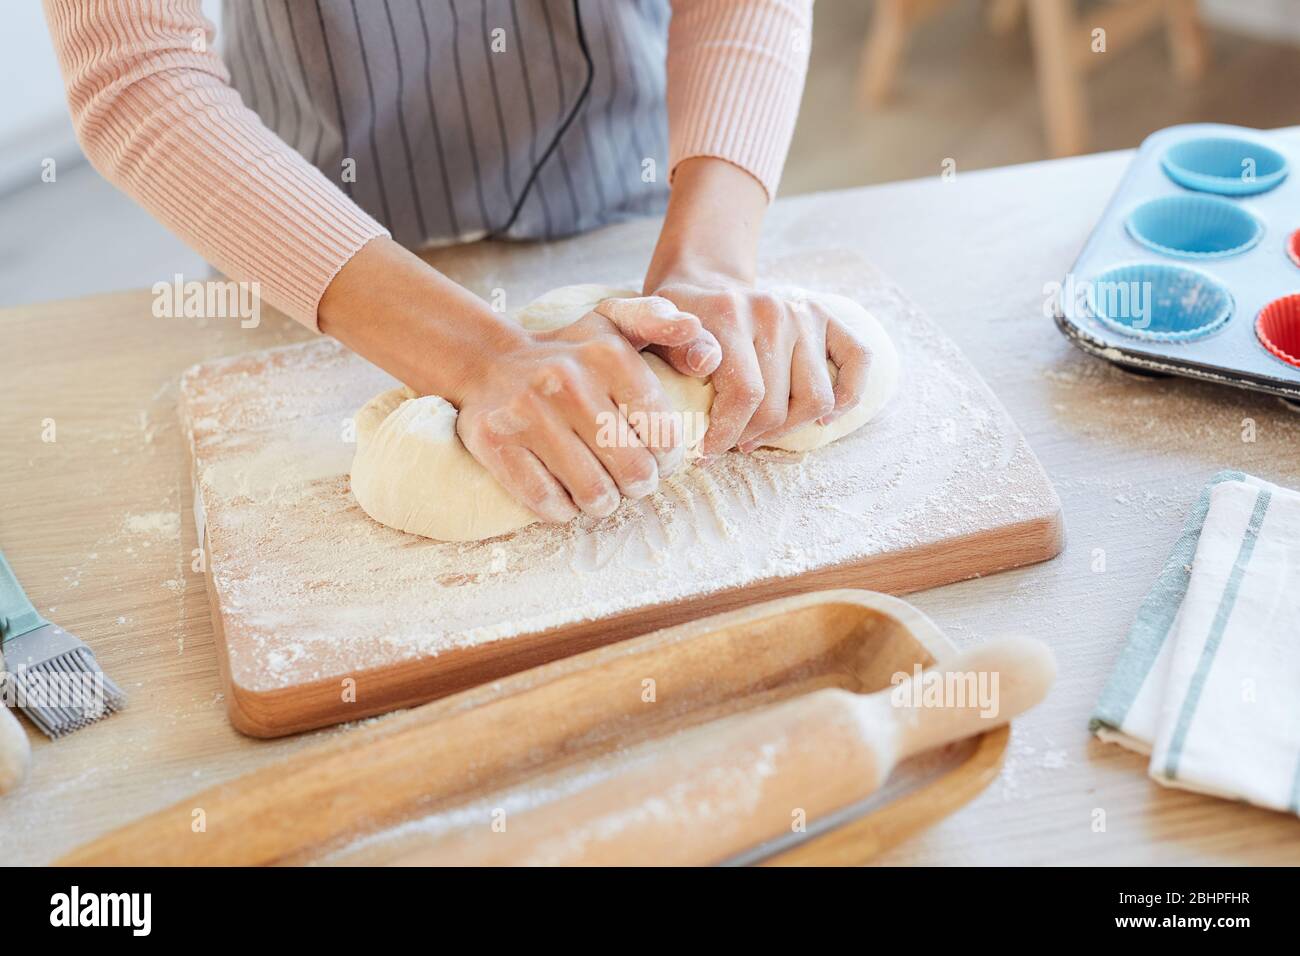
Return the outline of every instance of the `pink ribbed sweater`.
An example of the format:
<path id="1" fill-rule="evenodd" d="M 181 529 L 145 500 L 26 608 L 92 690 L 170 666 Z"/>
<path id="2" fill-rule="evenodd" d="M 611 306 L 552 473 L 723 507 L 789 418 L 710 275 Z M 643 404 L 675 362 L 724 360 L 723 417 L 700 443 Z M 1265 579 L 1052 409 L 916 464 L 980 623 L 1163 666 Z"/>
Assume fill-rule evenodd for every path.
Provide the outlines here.
<path id="1" fill-rule="evenodd" d="M 333 277 L 366 242 L 388 232 L 313 166 L 265 127 L 229 84 L 229 73 L 213 49 L 214 25 L 202 15 L 199 0 L 43 0 L 79 140 L 94 167 L 231 278 L 259 282 L 264 300 L 315 329 L 318 303 Z M 675 0 L 668 39 L 667 90 L 671 167 L 690 157 L 720 157 L 751 173 L 774 195 L 794 125 L 806 70 L 812 0 Z"/>

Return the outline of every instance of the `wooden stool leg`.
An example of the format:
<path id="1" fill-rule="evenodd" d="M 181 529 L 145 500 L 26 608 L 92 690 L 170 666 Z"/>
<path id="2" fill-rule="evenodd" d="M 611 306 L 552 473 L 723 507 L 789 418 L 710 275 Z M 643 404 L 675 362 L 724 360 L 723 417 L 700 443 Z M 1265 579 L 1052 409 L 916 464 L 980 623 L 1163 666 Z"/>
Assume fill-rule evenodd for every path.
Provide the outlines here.
<path id="1" fill-rule="evenodd" d="M 906 46 L 909 24 L 907 0 L 876 0 L 872 23 L 863 49 L 860 69 L 859 90 L 860 99 L 870 105 L 878 105 L 887 100 L 893 88 L 897 72 Z"/>
<path id="2" fill-rule="evenodd" d="M 1176 75 L 1184 81 L 1194 81 L 1203 76 L 1208 63 L 1208 53 L 1204 30 L 1197 7 L 1197 0 L 1166 0 L 1166 11 L 1168 39 Z"/>
<path id="3" fill-rule="evenodd" d="M 1031 0 L 1028 6 L 1030 17 L 1042 113 L 1050 154 L 1055 157 L 1074 155 L 1084 151 L 1087 139 L 1087 124 L 1082 71 L 1079 65 L 1079 51 L 1073 49 L 1072 41 L 1080 35 L 1076 32 L 1072 0 Z"/>
<path id="4" fill-rule="evenodd" d="M 985 15 L 988 28 L 995 35 L 1006 35 L 1012 32 L 1019 24 L 1024 8 L 1024 0 L 990 0 Z"/>

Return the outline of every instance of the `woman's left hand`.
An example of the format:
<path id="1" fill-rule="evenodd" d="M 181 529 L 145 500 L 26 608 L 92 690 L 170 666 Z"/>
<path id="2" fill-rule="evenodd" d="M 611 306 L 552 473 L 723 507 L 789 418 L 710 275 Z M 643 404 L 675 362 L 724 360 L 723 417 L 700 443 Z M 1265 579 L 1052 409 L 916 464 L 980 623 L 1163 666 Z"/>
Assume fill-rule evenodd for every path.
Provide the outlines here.
<path id="1" fill-rule="evenodd" d="M 709 426 L 700 450 L 708 459 L 737 446 L 744 453 L 815 421 L 826 424 L 858 404 L 870 366 L 870 353 L 828 310 L 813 301 L 788 299 L 756 289 L 743 281 L 719 275 L 668 277 L 645 292 L 667 299 L 683 312 L 694 315 L 722 346 L 722 361 L 711 377 L 716 391 Z M 664 358 L 680 368 L 683 358 L 668 351 Z M 840 370 L 833 382 L 827 364 L 828 356 Z"/>
<path id="2" fill-rule="evenodd" d="M 870 351 L 824 308 L 812 302 L 792 301 L 757 289 L 754 283 L 759 231 L 769 201 L 765 188 L 751 175 L 725 160 L 695 156 L 676 167 L 669 205 L 644 285 L 644 295 L 664 297 L 683 312 L 694 315 L 722 348 L 721 361 L 712 375 L 715 396 L 701 450 L 706 459 L 716 457 L 736 446 L 745 452 L 814 421 L 829 422 L 858 404 L 865 385 L 871 360 Z M 683 349 L 653 349 L 684 374 L 700 374 Z M 839 369 L 834 382 L 826 364 L 828 357 Z"/>

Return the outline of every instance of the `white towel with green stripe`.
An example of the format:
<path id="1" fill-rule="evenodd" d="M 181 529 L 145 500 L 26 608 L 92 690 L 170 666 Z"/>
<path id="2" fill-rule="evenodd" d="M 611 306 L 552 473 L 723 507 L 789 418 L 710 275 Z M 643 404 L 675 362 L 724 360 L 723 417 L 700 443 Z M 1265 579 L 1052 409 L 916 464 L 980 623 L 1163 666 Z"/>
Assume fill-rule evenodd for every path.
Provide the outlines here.
<path id="1" fill-rule="evenodd" d="M 1300 493 L 1236 472 L 1220 472 L 1205 488 L 1164 568 L 1140 609 L 1125 648 L 1095 710 L 1090 726 L 1098 737 L 1150 755 L 1149 774 L 1160 783 L 1300 814 Z"/>

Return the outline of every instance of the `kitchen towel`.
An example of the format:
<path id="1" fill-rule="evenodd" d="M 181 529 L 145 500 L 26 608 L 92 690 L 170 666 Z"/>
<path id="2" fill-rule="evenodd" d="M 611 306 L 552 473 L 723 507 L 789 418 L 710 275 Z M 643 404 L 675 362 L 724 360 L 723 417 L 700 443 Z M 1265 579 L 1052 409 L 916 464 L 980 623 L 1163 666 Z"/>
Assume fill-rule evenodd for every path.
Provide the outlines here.
<path id="1" fill-rule="evenodd" d="M 1150 755 L 1149 773 L 1157 782 L 1300 814 L 1300 493 L 1234 471 L 1216 475 L 1203 491 L 1158 578 L 1139 611 L 1122 654 L 1094 712 L 1090 727 L 1098 737 Z"/>

